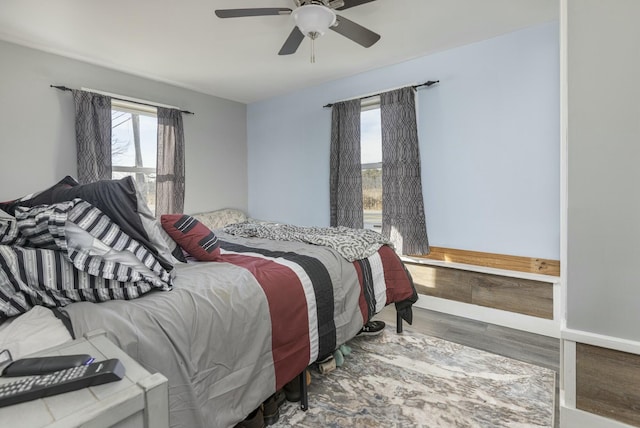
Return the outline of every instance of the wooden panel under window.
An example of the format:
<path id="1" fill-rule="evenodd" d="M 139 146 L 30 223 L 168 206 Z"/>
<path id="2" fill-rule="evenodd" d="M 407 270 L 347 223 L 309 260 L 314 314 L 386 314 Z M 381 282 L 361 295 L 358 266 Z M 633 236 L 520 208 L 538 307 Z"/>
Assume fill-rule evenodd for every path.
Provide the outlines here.
<path id="1" fill-rule="evenodd" d="M 421 294 L 513 312 L 548 319 L 553 319 L 553 284 L 545 282 L 522 279 L 458 269 L 427 265 L 406 263 L 407 268 L 411 272 L 417 291 Z"/>
<path id="2" fill-rule="evenodd" d="M 640 427 L 640 373 L 640 355 L 584 344 L 576 343 L 576 408 L 626 423 L 631 425 Z"/>
<path id="3" fill-rule="evenodd" d="M 467 303 L 471 303 L 472 294 L 470 285 L 466 279 L 465 271 L 454 269 L 441 268 L 435 266 L 411 264 L 405 263 L 412 276 L 416 289 L 418 293 Z"/>
<path id="4" fill-rule="evenodd" d="M 560 262 L 556 260 L 507 255 L 464 250 L 436 247 L 430 247 L 430 254 L 425 256 L 413 256 L 433 260 L 452 262 L 501 269 L 555 276 L 560 276 Z"/>
<path id="5" fill-rule="evenodd" d="M 549 283 L 516 278 L 478 273 L 474 273 L 473 277 L 472 298 L 472 303 L 483 306 L 549 319 L 553 319 L 553 285 Z"/>

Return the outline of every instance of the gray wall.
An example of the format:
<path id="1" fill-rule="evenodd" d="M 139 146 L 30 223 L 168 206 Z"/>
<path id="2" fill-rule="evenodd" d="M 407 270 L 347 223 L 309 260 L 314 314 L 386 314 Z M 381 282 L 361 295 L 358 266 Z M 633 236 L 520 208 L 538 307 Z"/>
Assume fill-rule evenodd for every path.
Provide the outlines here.
<path id="1" fill-rule="evenodd" d="M 225 207 L 247 209 L 246 105 L 119 72 L 0 41 L 0 184 L 0 200 L 8 200 L 49 186 L 67 175 L 76 176 L 76 163 L 73 100 L 71 94 L 50 88 L 50 83 L 76 88 L 85 87 L 176 106 L 192 111 L 195 115 L 184 115 L 186 151 L 186 189 L 185 212 L 196 212 Z"/>
<path id="2" fill-rule="evenodd" d="M 321 107 L 327 103 L 434 79 L 440 79 L 439 85 L 418 91 L 418 126 L 422 164 L 423 189 L 429 242 L 434 246 L 554 259 L 559 259 L 560 221 L 559 44 L 559 25 L 553 22 L 309 88 L 248 106 L 249 211 L 255 217 L 297 224 L 329 225 L 329 155 L 331 111 Z"/>
<path id="3" fill-rule="evenodd" d="M 637 22 L 640 15 L 640 2 L 636 0 L 569 0 L 568 5 L 568 197 L 567 327 L 637 341 L 640 337 L 640 277 L 638 270 L 640 251 L 640 91 L 640 27 Z"/>

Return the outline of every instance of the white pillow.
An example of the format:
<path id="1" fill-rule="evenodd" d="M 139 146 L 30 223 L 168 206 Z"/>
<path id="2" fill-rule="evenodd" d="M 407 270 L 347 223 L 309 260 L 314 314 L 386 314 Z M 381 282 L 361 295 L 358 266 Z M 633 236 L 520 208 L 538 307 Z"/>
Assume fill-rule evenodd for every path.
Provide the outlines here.
<path id="1" fill-rule="evenodd" d="M 210 229 L 220 229 L 230 224 L 246 222 L 248 220 L 247 216 L 242 210 L 227 208 L 213 211 L 194 214 L 192 216 Z"/>

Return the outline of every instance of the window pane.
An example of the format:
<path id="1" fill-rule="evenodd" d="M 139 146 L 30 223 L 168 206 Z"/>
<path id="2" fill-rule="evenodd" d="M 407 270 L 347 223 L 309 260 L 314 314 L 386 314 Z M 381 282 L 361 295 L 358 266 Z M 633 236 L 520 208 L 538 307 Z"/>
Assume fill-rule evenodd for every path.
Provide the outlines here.
<path id="1" fill-rule="evenodd" d="M 381 137 L 381 129 L 380 108 L 361 111 L 361 163 L 363 164 L 362 175 L 364 222 L 365 228 L 372 228 L 377 230 L 381 228 L 382 220 L 382 173 L 381 164 L 382 160 Z"/>
<path id="2" fill-rule="evenodd" d="M 136 181 L 136 185 L 141 192 L 151 210 L 155 213 L 155 189 L 157 146 L 157 118 L 147 113 L 138 114 L 134 112 L 112 109 L 112 163 L 113 167 L 112 178 L 119 179 L 131 175 Z"/>
<path id="3" fill-rule="evenodd" d="M 377 108 L 361 112 L 361 163 L 365 164 L 382 162 L 381 135 L 381 126 L 380 109 Z"/>
<path id="4" fill-rule="evenodd" d="M 116 110 L 112 110 L 112 159 L 113 165 L 132 167 L 145 167 L 156 168 L 157 148 L 157 118 L 145 115 L 137 115 L 127 112 Z M 139 161 L 137 165 L 136 161 L 136 148 L 134 132 L 134 124 L 137 125 L 139 133 Z"/>
<path id="5" fill-rule="evenodd" d="M 376 229 L 381 228 L 382 222 L 382 168 L 379 168 L 362 169 L 363 204 L 365 228 L 372 228 Z"/>

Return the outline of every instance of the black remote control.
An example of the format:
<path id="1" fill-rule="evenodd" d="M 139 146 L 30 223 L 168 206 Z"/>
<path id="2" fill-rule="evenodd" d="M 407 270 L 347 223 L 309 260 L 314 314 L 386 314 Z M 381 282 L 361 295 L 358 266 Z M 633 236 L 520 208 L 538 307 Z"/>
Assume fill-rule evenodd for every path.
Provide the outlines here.
<path id="1" fill-rule="evenodd" d="M 2 376 L 21 376 L 40 375 L 50 373 L 77 366 L 83 365 L 87 365 L 93 362 L 94 358 L 87 354 L 76 354 L 74 355 L 48 356 L 41 357 L 23 358 L 12 362 L 6 366 L 2 372 Z"/>
<path id="2" fill-rule="evenodd" d="M 110 359 L 86 365 L 79 366 L 43 375 L 25 377 L 9 383 L 0 384 L 0 407 L 6 406 L 75 390 L 83 388 L 120 380 L 124 377 L 125 369 L 121 362 L 117 359 Z"/>

